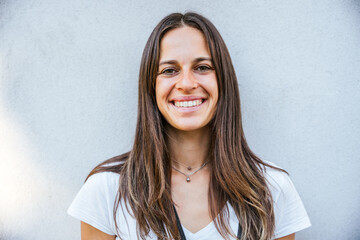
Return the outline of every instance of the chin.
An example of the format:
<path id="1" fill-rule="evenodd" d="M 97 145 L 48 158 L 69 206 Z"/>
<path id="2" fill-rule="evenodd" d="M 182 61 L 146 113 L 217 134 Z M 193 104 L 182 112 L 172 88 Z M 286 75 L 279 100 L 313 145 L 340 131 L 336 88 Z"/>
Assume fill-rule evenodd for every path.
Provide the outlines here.
<path id="1" fill-rule="evenodd" d="M 205 128 L 209 125 L 207 124 L 197 124 L 193 122 L 192 123 L 184 124 L 170 124 L 171 127 L 179 131 L 189 132 L 193 131 L 202 130 L 207 129 Z"/>

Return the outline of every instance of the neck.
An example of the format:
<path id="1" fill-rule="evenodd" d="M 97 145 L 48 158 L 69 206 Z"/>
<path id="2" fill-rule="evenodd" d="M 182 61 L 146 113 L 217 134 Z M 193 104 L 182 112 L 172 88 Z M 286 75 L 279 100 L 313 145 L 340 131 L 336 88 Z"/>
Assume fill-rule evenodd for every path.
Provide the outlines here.
<path id="1" fill-rule="evenodd" d="M 167 129 L 167 140 L 171 157 L 172 165 L 179 169 L 185 170 L 188 167 L 197 168 L 201 166 L 209 160 L 208 155 L 210 143 L 210 136 L 211 132 L 209 126 L 195 131 L 188 132 L 184 131 L 180 131 L 176 129 L 170 128 Z"/>

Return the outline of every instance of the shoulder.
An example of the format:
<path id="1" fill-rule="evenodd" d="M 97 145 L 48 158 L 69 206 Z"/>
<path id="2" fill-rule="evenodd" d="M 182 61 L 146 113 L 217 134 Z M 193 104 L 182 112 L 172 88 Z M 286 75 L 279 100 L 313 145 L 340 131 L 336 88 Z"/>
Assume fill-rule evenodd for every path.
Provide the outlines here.
<path id="1" fill-rule="evenodd" d="M 90 177 L 87 178 L 82 188 L 88 189 L 88 188 L 96 190 L 96 189 L 101 190 L 106 190 L 110 192 L 117 192 L 119 184 L 120 178 L 120 172 L 124 162 L 120 159 L 124 154 L 107 160 L 103 162 L 93 169 L 90 174 Z"/>
<path id="2" fill-rule="evenodd" d="M 96 173 L 90 176 L 84 184 L 84 186 L 89 185 L 87 186 L 94 187 L 107 187 L 111 188 L 117 186 L 118 186 L 120 174 L 113 172 L 98 172 L 100 173 Z"/>
<path id="3" fill-rule="evenodd" d="M 275 207 L 282 209 L 286 207 L 286 205 L 292 203 L 297 202 L 300 206 L 302 203 L 300 197 L 288 173 L 271 167 L 265 166 L 264 171 L 265 178 L 272 195 L 273 202 Z M 282 168 L 271 162 L 264 161 L 271 166 L 282 169 Z"/>
<path id="4" fill-rule="evenodd" d="M 116 198 L 118 192 L 120 175 L 116 173 L 112 172 L 100 172 L 94 174 L 89 177 L 80 190 L 77 197 L 81 198 L 86 199 L 87 202 L 92 203 L 96 206 L 101 206 L 106 207 L 110 210 L 112 210 L 114 202 Z"/>
<path id="5" fill-rule="evenodd" d="M 111 172 L 102 172 L 91 175 L 83 185 L 68 209 L 68 214 L 110 235 L 116 235 L 115 227 L 113 217 L 114 204 L 117 194 L 119 182 L 119 174 Z"/>
<path id="6" fill-rule="evenodd" d="M 278 238 L 288 235 L 306 228 L 311 226 L 311 224 L 304 206 L 298 193 L 294 185 L 289 176 L 286 172 L 266 166 L 264 169 L 264 174 L 270 191 L 271 191 L 273 202 L 275 218 L 275 223 L 276 227 L 275 232 L 275 237 Z M 271 162 L 265 161 L 266 164 L 279 168 L 281 168 L 275 164 Z"/>
<path id="7" fill-rule="evenodd" d="M 288 173 L 275 168 L 277 168 L 283 169 L 274 163 L 269 161 L 263 161 L 267 164 L 271 166 L 276 167 L 272 168 L 267 166 L 264 166 L 264 175 L 271 192 L 274 200 L 276 200 L 277 196 L 286 190 L 292 183 Z"/>

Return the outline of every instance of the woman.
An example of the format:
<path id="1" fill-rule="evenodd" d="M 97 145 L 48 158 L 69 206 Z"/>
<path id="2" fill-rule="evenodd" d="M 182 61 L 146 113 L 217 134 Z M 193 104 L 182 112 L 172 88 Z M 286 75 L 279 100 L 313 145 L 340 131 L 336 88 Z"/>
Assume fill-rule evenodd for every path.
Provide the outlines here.
<path id="1" fill-rule="evenodd" d="M 294 239 L 295 232 L 310 226 L 310 222 L 300 199 L 285 171 L 278 168 L 271 163 L 260 160 L 249 148 L 246 142 L 242 128 L 238 87 L 234 69 L 227 49 L 219 33 L 209 20 L 195 13 L 180 14 L 176 13 L 166 17 L 156 26 L 148 40 L 143 53 L 139 78 L 139 94 L 137 126 L 134 144 L 131 151 L 100 164 L 89 175 L 87 180 L 69 209 L 69 214 L 81 220 L 81 229 L 82 239 L 140 239 L 226 239 L 259 240 L 276 239 L 287 240 Z"/>

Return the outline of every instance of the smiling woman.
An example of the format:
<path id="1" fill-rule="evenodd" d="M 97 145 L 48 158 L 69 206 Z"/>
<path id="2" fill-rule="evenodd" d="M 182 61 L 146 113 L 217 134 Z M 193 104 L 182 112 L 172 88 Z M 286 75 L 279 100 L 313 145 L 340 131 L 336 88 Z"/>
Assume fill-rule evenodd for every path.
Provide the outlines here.
<path id="1" fill-rule="evenodd" d="M 180 14 L 176 13 L 164 18 L 154 29 L 145 47 L 140 68 L 138 116 L 134 145 L 131 151 L 103 162 L 90 173 L 84 185 L 67 212 L 81 221 L 82 239 L 196 239 L 200 240 L 235 239 L 247 240 L 294 239 L 296 232 L 310 226 L 310 222 L 300 198 L 286 172 L 269 162 L 262 161 L 251 151 L 246 142 L 241 121 L 240 100 L 236 76 L 227 48 L 219 33 L 210 21 L 200 15 L 193 13 Z"/>

